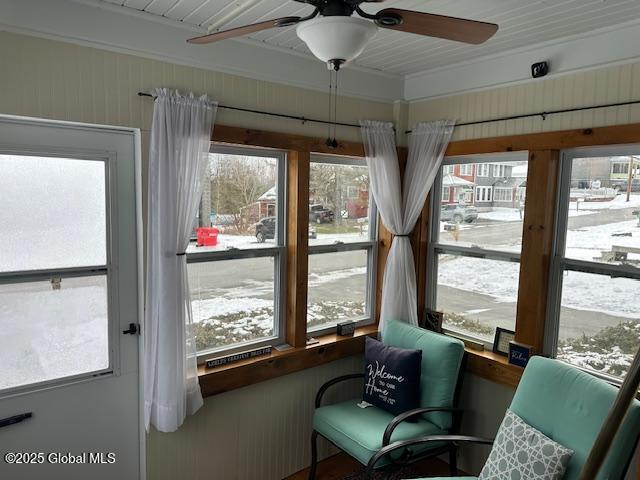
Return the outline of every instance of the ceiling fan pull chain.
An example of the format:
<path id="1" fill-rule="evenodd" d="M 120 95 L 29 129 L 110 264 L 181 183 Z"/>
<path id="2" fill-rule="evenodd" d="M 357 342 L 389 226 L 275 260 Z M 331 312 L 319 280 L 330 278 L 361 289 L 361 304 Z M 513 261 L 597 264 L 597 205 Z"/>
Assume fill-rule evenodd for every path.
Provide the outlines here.
<path id="1" fill-rule="evenodd" d="M 328 133 L 326 142 L 327 146 L 330 146 L 331 132 L 331 122 L 332 100 L 332 91 L 333 71 L 329 68 L 329 90 L 328 113 L 328 118 L 327 116 L 328 124 Z"/>
<path id="2" fill-rule="evenodd" d="M 338 77 L 339 71 L 335 71 L 335 89 L 334 94 L 335 98 L 334 103 L 334 123 L 333 128 L 334 126 L 333 133 L 333 147 L 336 148 L 337 146 L 336 134 L 337 132 L 337 115 L 338 93 Z"/>

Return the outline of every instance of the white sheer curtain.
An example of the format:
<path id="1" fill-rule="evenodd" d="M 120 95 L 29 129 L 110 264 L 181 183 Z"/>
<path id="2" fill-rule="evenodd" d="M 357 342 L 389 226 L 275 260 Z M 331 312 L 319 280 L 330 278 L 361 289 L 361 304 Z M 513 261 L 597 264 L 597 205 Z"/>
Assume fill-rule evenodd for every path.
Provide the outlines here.
<path id="1" fill-rule="evenodd" d="M 385 226 L 394 236 L 384 272 L 380 318 L 380 330 L 384 330 L 384 322 L 388 319 L 395 319 L 418 325 L 417 296 L 414 258 L 408 236 L 414 227 L 439 168 L 454 127 L 454 122 L 445 120 L 441 121 L 419 123 L 413 129 L 409 139 L 409 152 L 403 180 L 401 184 L 393 124 L 387 122 L 361 121 L 361 129 L 367 162 L 370 172 L 370 182 L 372 194 Z"/>
<path id="2" fill-rule="evenodd" d="M 171 432 L 180 427 L 186 416 L 194 413 L 204 404 L 198 382 L 196 350 L 192 327 L 192 315 L 185 254 L 199 204 L 202 183 L 208 159 L 211 132 L 218 104 L 209 102 L 206 97 L 182 96 L 164 89 L 156 89 L 152 92 L 155 97 L 149 156 L 145 319 L 144 406 L 145 426 L 148 432 L 150 424 L 160 431 Z"/>

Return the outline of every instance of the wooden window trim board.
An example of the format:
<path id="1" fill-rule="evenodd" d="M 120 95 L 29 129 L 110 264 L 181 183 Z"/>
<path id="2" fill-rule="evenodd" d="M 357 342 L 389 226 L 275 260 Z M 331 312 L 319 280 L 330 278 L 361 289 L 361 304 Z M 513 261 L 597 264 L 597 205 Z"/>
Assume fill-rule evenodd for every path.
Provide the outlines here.
<path id="1" fill-rule="evenodd" d="M 559 150 L 534 150 L 529 152 L 529 158 L 527 176 L 527 192 L 523 223 L 522 245 L 516 318 L 516 341 L 533 346 L 535 353 L 543 353 L 545 322 L 546 318 L 551 264 L 555 232 L 555 209 L 560 161 Z"/>
<path id="2" fill-rule="evenodd" d="M 622 125 L 568 130 L 487 138 L 456 141 L 450 143 L 446 152 L 446 156 L 481 154 L 522 151 L 545 150 L 559 150 L 592 146 L 640 143 L 640 123 Z"/>
<path id="3" fill-rule="evenodd" d="M 377 337 L 377 325 L 368 325 L 357 329 L 353 336 L 347 337 L 341 337 L 334 334 L 325 335 L 317 338 L 319 342 L 313 345 L 297 347 L 282 352 L 274 350 L 268 355 L 240 361 L 227 365 L 207 369 L 204 365 L 200 365 L 198 371 L 200 385 L 203 397 L 210 396 L 278 377 L 364 352 L 364 341 L 367 336 Z"/>
<path id="4" fill-rule="evenodd" d="M 310 152 L 306 151 L 289 150 L 287 157 L 288 168 L 287 177 L 287 260 L 286 303 L 287 307 L 286 320 L 286 334 L 287 343 L 294 347 L 304 347 L 306 343 L 308 271 L 308 211 L 310 160 Z"/>
<path id="5" fill-rule="evenodd" d="M 334 334 L 317 337 L 320 343 L 291 349 L 283 352 L 275 351 L 268 355 L 239 361 L 232 364 L 207 369 L 204 365 L 200 365 L 198 372 L 200 385 L 203 396 L 207 397 L 275 378 L 351 356 L 363 353 L 365 337 L 377 338 L 378 333 L 376 325 L 369 325 L 357 329 L 353 337 L 340 337 Z M 510 387 L 516 388 L 524 369 L 508 363 L 507 358 L 488 351 L 480 352 L 474 350 L 466 349 L 468 356 L 467 370 L 471 373 Z"/>

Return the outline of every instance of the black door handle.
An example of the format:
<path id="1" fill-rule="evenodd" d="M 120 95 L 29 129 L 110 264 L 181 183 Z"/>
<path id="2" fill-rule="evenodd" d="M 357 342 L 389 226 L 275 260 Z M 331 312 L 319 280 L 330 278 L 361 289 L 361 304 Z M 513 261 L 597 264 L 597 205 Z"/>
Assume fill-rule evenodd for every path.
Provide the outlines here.
<path id="1" fill-rule="evenodd" d="M 15 424 L 19 423 L 27 419 L 32 417 L 32 411 L 24 413 L 9 417 L 0 420 L 0 428 L 6 427 Z"/>
<path id="2" fill-rule="evenodd" d="M 139 332 L 138 325 L 135 323 L 131 323 L 130 322 L 129 327 L 127 330 L 123 330 L 122 334 L 129 334 L 134 335 L 138 333 Z"/>

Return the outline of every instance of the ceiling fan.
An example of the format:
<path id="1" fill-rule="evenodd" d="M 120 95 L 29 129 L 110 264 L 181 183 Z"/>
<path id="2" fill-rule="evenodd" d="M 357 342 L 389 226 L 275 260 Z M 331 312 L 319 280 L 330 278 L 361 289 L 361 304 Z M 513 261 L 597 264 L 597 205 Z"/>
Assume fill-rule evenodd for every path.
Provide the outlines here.
<path id="1" fill-rule="evenodd" d="M 273 19 L 189 39 L 188 43 L 205 44 L 258 32 L 263 30 L 297 25 L 296 32 L 299 38 L 305 42 L 314 55 L 336 71 L 345 63 L 351 61 L 361 54 L 367 43 L 378 31 L 378 27 L 427 36 L 440 38 L 472 44 L 480 44 L 492 37 L 499 28 L 496 24 L 395 8 L 382 9 L 375 14 L 370 14 L 359 8 L 362 3 L 379 3 L 385 0 L 293 0 L 314 6 L 314 11 L 306 17 L 289 16 Z"/>

